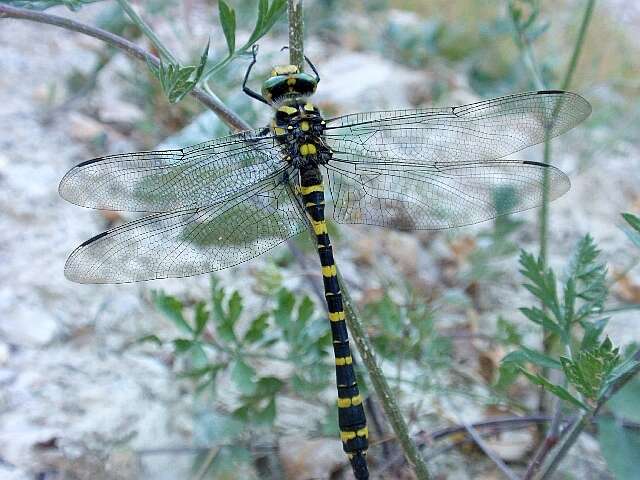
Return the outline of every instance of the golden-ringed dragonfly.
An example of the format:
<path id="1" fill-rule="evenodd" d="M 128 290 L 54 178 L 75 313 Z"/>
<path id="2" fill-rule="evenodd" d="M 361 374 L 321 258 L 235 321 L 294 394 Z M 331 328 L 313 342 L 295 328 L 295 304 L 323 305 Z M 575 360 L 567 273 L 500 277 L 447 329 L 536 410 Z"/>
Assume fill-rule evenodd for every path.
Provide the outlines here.
<path id="1" fill-rule="evenodd" d="M 542 91 L 522 93 L 455 107 L 408 109 L 348 114 L 325 120 L 310 99 L 320 80 L 317 70 L 308 60 L 313 76 L 292 65 L 275 67 L 258 94 L 246 86 L 256 58 L 256 49 L 242 84 L 246 94 L 272 107 L 275 114 L 269 127 L 241 132 L 182 149 L 111 155 L 86 161 L 72 168 L 62 179 L 59 190 L 63 198 L 78 205 L 101 209 L 146 212 L 150 215 L 111 229 L 84 242 L 70 256 L 65 267 L 66 278 L 79 283 L 118 283 L 187 276 L 223 269 L 245 262 L 310 228 L 317 242 L 335 354 L 340 437 L 357 479 L 369 478 L 366 460 L 368 430 L 349 345 L 341 292 L 325 217 L 325 193 L 330 192 L 333 219 L 339 223 L 376 225 L 404 230 L 441 229 L 472 224 L 540 205 L 543 200 L 543 179 L 547 175 L 549 200 L 563 195 L 571 185 L 566 175 L 554 166 L 504 157 L 563 133 L 585 120 L 592 110 L 588 102 L 578 94 L 562 91 Z"/>

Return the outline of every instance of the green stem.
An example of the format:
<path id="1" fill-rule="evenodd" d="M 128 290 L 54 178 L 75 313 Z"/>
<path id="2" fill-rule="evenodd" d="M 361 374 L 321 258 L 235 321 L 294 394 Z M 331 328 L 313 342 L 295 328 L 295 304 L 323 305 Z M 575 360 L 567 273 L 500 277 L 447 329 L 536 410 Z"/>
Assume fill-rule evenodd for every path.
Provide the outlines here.
<path id="1" fill-rule="evenodd" d="M 144 34 L 153 44 L 164 57 L 172 63 L 178 63 L 176 59 L 151 28 L 141 17 L 127 0 L 116 0 L 120 6 L 140 29 Z"/>
<path id="2" fill-rule="evenodd" d="M 373 348 L 365 332 L 357 310 L 351 298 L 343 278 L 338 271 L 338 276 L 341 287 L 347 323 L 353 339 L 364 364 L 367 369 L 369 376 L 387 417 L 401 446 L 407 460 L 414 470 L 419 480 L 427 480 L 431 478 L 425 461 L 409 434 L 407 425 L 403 418 L 398 405 L 386 379 L 376 360 Z"/>

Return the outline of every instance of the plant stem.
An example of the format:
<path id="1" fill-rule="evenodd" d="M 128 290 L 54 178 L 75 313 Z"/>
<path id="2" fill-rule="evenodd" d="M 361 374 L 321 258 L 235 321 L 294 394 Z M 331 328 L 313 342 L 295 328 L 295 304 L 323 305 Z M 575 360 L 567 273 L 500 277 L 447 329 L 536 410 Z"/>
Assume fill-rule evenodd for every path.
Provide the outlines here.
<path id="1" fill-rule="evenodd" d="M 126 39 L 105 30 L 63 17 L 46 13 L 0 4 L 0 18 L 13 18 L 51 25 L 93 37 L 102 41 L 122 51 L 131 57 L 143 61 L 147 61 L 158 67 L 159 59 L 154 55 Z M 189 93 L 206 107 L 216 113 L 222 121 L 232 128 L 239 131 L 250 129 L 249 125 L 233 111 L 217 99 L 211 96 L 201 89 L 195 88 Z"/>
<path id="2" fill-rule="evenodd" d="M 590 415 L 583 412 L 577 420 L 563 431 L 558 445 L 547 459 L 537 476 L 534 476 L 535 480 L 546 480 L 550 479 L 560 463 L 564 458 L 579 436 L 590 421 Z"/>
<path id="3" fill-rule="evenodd" d="M 573 78 L 586 36 L 586 34 L 592 15 L 595 3 L 595 0 L 587 0 L 587 2 L 574 48 L 561 85 L 561 90 L 569 90 Z M 548 247 L 549 199 L 549 174 L 547 169 L 545 169 L 543 180 L 543 202 L 540 214 L 540 256 L 546 266 Z M 545 141 L 543 162 L 547 164 L 551 163 L 551 151 L 550 140 L 548 137 Z"/>
<path id="4" fill-rule="evenodd" d="M 469 424 L 465 423 L 464 426 L 468 433 L 476 444 L 499 469 L 509 480 L 518 480 L 518 478 L 515 474 L 502 460 L 487 444 L 478 432 Z"/>
<path id="5" fill-rule="evenodd" d="M 342 277 L 338 271 L 339 282 L 342 288 L 342 293 L 346 315 L 346 320 L 355 343 L 380 401 L 397 438 L 409 463 L 414 470 L 419 480 L 428 480 L 430 476 L 425 462 L 416 445 L 409 435 L 408 428 L 384 375 L 376 360 L 372 346 L 366 334 L 358 313 Z"/>
<path id="6" fill-rule="evenodd" d="M 300 71 L 302 71 L 304 66 L 304 45 L 303 36 L 304 32 L 303 15 L 303 0 L 288 0 L 289 43 L 290 63 L 299 67 Z"/>
<path id="7" fill-rule="evenodd" d="M 127 0 L 116 0 L 120 6 L 153 44 L 164 57 L 172 63 L 178 63 L 176 59 L 170 51 L 166 48 L 162 42 L 152 29 L 146 23 Z"/>

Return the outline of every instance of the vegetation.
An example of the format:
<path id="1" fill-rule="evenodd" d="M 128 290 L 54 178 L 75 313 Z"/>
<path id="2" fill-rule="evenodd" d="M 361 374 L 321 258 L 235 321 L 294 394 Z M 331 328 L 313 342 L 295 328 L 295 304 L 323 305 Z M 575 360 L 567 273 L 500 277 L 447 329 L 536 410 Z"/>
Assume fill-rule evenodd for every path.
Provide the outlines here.
<path id="1" fill-rule="evenodd" d="M 610 472 L 620 479 L 639 477 L 637 456 L 640 452 L 640 420 L 635 406 L 640 398 L 640 350 L 634 345 L 617 345 L 607 334 L 608 322 L 618 311 L 638 306 L 611 304 L 610 291 L 621 275 L 610 275 L 602 252 L 591 235 L 583 235 L 561 274 L 549 260 L 549 210 L 545 203 L 539 220 L 538 255 L 517 248 L 525 222 L 502 216 L 478 234 L 467 254 L 461 254 L 453 289 L 423 288 L 408 275 L 404 279 L 376 272 L 382 288 L 365 295 L 360 305 L 368 337 L 386 379 L 360 359 L 358 369 L 373 425 L 375 467 L 388 466 L 381 474 L 396 479 L 416 462 L 398 462 L 401 452 L 389 441 L 395 439 L 379 411 L 388 409 L 386 396 L 374 394 L 380 380 L 387 383 L 411 428 L 411 446 L 400 440 L 404 453 L 418 445 L 431 470 L 437 471 L 441 451 L 432 443 L 453 437 L 453 443 L 475 443 L 508 478 L 549 479 L 564 463 L 581 435 L 595 435 Z M 332 370 L 331 341 L 324 316 L 312 298 L 284 285 L 283 268 L 307 270 L 305 246 L 293 244 L 256 273 L 254 294 L 261 304 L 248 308 L 249 294 L 225 286 L 219 277 L 212 276 L 209 296 L 192 302 L 157 290 L 152 296 L 153 305 L 175 328 L 175 336 L 152 333 L 139 340 L 169 351 L 194 400 L 194 426 L 198 445 L 194 471 L 196 478 L 232 478 L 241 470 L 247 478 L 281 478 L 275 448 L 256 454 L 257 440 L 282 433 L 283 401 L 294 400 L 309 409 L 304 435 L 337 437 L 336 407 L 331 396 L 325 395 Z M 210 43 L 191 48 L 192 59 L 183 64 L 130 3 L 123 0 L 101 22 L 102 30 L 38 11 L 61 5 L 75 11 L 94 1 L 0 1 L 0 15 L 47 23 L 96 36 L 108 44 L 90 76 L 69 75 L 88 94 L 116 48 L 146 63 L 144 74 L 127 79 L 146 110 L 143 142 L 152 145 L 164 136 L 194 122 L 201 110 L 193 99 L 221 116 L 215 134 L 263 120 L 252 106 L 234 96 L 240 81 L 235 62 L 246 58 L 257 41 L 284 30 L 285 0 L 259 0 L 256 11 L 254 2 L 217 2 L 216 40 L 224 39 L 225 51 L 212 50 Z M 504 10 L 484 9 L 469 29 L 417 2 L 413 9 L 423 15 L 408 26 L 393 16 L 382 24 L 379 39 L 339 22 L 336 2 L 325 0 L 307 19 L 309 34 L 330 43 L 334 25 L 338 35 L 355 35 L 355 44 L 380 53 L 409 68 L 451 69 L 462 72 L 472 90 L 483 96 L 530 88 L 571 88 L 579 68 L 579 59 L 587 38 L 595 1 L 586 0 L 572 41 L 561 42 L 562 61 L 549 53 L 553 19 L 540 1 L 505 1 Z M 519 308 L 515 303 L 495 321 L 495 330 L 479 333 L 441 327 L 447 323 L 445 302 L 496 318 L 481 305 L 484 289 L 502 277 L 519 252 L 519 274 L 535 302 Z M 539 447 L 524 465 L 507 465 L 487 445 L 488 434 L 541 423 Z M 499 411 L 502 415 L 469 425 L 463 417 L 426 407 L 440 399 Z M 467 368 L 459 351 L 478 348 L 474 337 L 483 337 L 492 351 L 507 351 L 497 368 Z M 625 213 L 625 231 L 635 249 L 640 247 L 640 217 Z M 435 76 L 428 98 L 436 101 L 448 92 L 447 78 Z M 432 426 L 447 420 L 461 428 L 461 437 L 436 432 Z M 373 13 L 387 10 L 398 2 L 378 1 L 366 7 Z M 124 43 L 124 36 L 149 43 L 150 51 Z M 149 17 L 166 7 L 150 2 Z M 546 143 L 543 160 L 553 161 L 551 147 Z M 158 101 L 161 95 L 175 107 L 170 111 Z M 356 345 L 368 341 L 356 329 Z M 416 478 L 428 478 L 425 467 Z"/>

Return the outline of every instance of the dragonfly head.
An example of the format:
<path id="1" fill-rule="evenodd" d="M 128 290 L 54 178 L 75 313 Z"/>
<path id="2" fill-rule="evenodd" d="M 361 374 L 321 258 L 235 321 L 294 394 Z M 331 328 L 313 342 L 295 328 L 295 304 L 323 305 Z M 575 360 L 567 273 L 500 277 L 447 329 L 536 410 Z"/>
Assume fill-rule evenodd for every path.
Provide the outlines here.
<path id="1" fill-rule="evenodd" d="M 311 75 L 300 71 L 298 67 L 294 65 L 283 65 L 274 67 L 269 78 L 264 83 L 262 87 L 262 95 L 270 102 L 274 102 L 285 97 L 292 97 L 309 96 L 316 92 L 317 80 Z"/>

